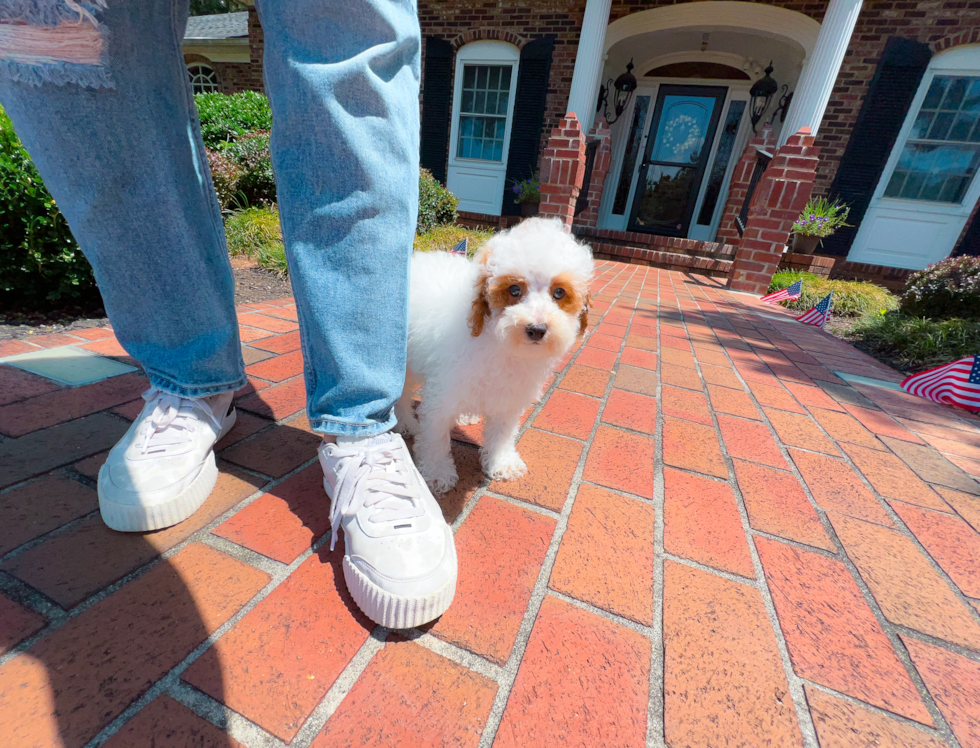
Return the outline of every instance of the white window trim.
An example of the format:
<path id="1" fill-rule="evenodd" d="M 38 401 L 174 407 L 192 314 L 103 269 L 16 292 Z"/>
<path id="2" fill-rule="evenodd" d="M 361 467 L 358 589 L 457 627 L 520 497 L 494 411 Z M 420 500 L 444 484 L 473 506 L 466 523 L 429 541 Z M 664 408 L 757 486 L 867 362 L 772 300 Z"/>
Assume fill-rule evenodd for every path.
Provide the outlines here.
<path id="1" fill-rule="evenodd" d="M 456 54 L 456 65 L 453 96 L 449 161 L 450 166 L 484 165 L 488 167 L 506 167 L 508 159 L 514 108 L 517 90 L 517 81 L 520 53 L 517 47 L 506 42 L 496 41 L 476 41 L 463 46 Z M 458 157 L 458 141 L 463 72 L 465 64 L 483 65 L 511 66 L 511 83 L 504 137 L 502 157 L 501 162 Z"/>
<path id="2" fill-rule="evenodd" d="M 190 74 L 191 68 L 200 67 L 209 69 L 213 75 L 215 80 L 215 87 L 206 92 L 221 92 L 221 85 L 219 76 L 216 69 L 210 63 L 199 61 L 185 62 L 185 70 L 186 70 L 193 89 L 194 83 Z"/>
<path id="3" fill-rule="evenodd" d="M 953 76 L 976 77 L 980 76 L 980 67 L 963 67 L 964 63 L 972 62 L 965 57 L 971 50 L 967 48 L 957 48 L 944 55 L 937 55 L 930 64 L 920 83 L 918 90 L 909 109 L 888 161 L 882 173 L 872 199 L 877 200 L 886 200 L 898 206 L 904 203 L 913 209 L 927 203 L 931 212 L 955 214 L 963 210 L 964 206 L 974 206 L 980 198 L 980 169 L 974 176 L 961 201 L 957 203 L 947 203 L 936 201 L 923 201 L 897 197 L 886 197 L 884 193 L 908 141 L 916 118 L 935 76 Z M 970 45 L 975 56 L 979 45 Z"/>

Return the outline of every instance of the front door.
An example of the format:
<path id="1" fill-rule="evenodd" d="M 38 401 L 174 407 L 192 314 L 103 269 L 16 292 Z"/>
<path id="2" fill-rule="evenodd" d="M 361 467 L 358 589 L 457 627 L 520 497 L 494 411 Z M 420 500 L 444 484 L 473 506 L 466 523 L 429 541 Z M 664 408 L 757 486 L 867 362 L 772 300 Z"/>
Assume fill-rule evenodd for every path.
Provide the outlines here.
<path id="1" fill-rule="evenodd" d="M 640 167 L 628 230 L 671 236 L 687 236 L 727 91 L 726 87 L 662 85 L 659 90 L 645 155 Z"/>
<path id="2" fill-rule="evenodd" d="M 953 249 L 980 195 L 980 181 L 976 177 L 980 159 L 980 77 L 977 70 L 945 70 L 941 68 L 927 71 L 889 162 L 862 222 L 847 259 L 854 262 L 912 269 L 921 269 L 948 256 Z"/>

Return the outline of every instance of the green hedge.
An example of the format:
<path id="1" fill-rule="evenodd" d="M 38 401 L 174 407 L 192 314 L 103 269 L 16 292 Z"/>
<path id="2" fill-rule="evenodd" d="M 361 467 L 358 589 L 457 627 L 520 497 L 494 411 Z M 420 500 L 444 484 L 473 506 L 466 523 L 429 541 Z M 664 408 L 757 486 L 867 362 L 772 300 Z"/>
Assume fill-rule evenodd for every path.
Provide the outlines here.
<path id="1" fill-rule="evenodd" d="M 45 310 L 72 304 L 83 306 L 100 305 L 101 299 L 89 264 L 81 252 L 64 218 L 44 184 L 28 154 L 14 132 L 11 122 L 0 108 L 0 288 L 3 292 L 3 307 Z"/>
<path id="2" fill-rule="evenodd" d="M 431 231 L 434 227 L 454 224 L 458 215 L 456 210 L 458 202 L 456 196 L 434 178 L 428 170 L 420 169 L 418 218 L 416 233 L 421 235 Z"/>
<path id="3" fill-rule="evenodd" d="M 803 280 L 802 294 L 797 300 L 781 302 L 784 307 L 802 312 L 811 308 L 833 289 L 834 295 L 831 308 L 832 315 L 840 317 L 861 317 L 897 309 L 899 300 L 887 290 L 871 283 L 851 281 L 831 280 L 809 273 L 797 271 L 781 271 L 774 275 L 770 284 L 769 293 L 788 287 L 799 279 Z"/>
<path id="4" fill-rule="evenodd" d="M 250 132 L 271 130 L 272 124 L 272 114 L 267 98 L 262 94 L 252 91 L 248 91 L 232 95 L 218 93 L 201 93 L 194 96 L 201 125 L 202 134 L 206 147 L 215 149 Z"/>

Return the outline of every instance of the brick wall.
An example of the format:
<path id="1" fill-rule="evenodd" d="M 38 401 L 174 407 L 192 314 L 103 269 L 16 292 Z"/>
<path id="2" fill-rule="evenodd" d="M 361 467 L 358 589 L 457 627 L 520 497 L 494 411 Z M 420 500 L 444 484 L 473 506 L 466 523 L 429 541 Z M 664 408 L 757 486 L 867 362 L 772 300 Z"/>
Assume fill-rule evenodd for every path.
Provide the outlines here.
<path id="1" fill-rule="evenodd" d="M 429 35 L 438 36 L 454 42 L 457 47 L 468 41 L 489 38 L 498 38 L 521 46 L 528 41 L 551 34 L 556 35 L 549 80 L 549 84 L 539 152 L 543 152 L 551 130 L 558 126 L 566 111 L 580 29 L 586 0 L 420 0 L 419 5 L 419 18 L 423 36 Z M 424 59 L 422 87 L 424 91 Z"/>
<path id="2" fill-rule="evenodd" d="M 930 44 L 935 52 L 961 44 L 980 41 L 980 3 L 957 1 L 914 2 L 907 0 L 877 0 L 864 4 L 816 141 L 822 152 L 814 193 L 822 196 L 829 189 L 874 71 L 889 36 L 898 36 Z"/>

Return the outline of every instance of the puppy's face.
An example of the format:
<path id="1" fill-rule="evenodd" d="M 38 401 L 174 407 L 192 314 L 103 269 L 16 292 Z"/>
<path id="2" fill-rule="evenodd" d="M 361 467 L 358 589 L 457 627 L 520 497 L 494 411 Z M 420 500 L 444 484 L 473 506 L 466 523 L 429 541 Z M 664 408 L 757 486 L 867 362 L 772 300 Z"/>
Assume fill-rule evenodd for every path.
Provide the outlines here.
<path id="1" fill-rule="evenodd" d="M 586 328 L 590 301 L 588 291 L 593 266 L 589 250 L 575 242 L 561 227 L 559 222 L 532 218 L 511 230 L 498 235 L 484 246 L 475 259 L 480 268 L 469 323 L 472 335 L 491 334 L 513 352 L 526 357 L 549 358 L 563 355 Z"/>

